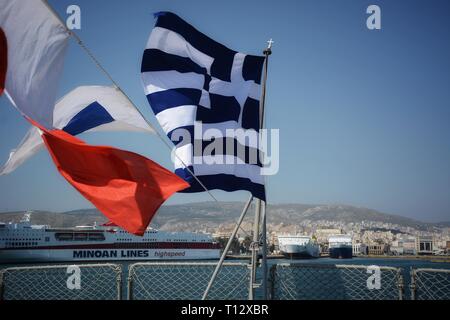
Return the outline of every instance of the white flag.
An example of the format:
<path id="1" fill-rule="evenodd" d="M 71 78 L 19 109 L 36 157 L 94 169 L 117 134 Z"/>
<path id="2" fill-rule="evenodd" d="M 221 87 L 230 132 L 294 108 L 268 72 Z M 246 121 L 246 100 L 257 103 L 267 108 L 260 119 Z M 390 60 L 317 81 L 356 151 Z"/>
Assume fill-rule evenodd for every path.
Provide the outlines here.
<path id="1" fill-rule="evenodd" d="M 42 125 L 51 128 L 52 122 L 53 108 L 55 101 L 69 35 L 65 27 L 51 12 L 42 0 L 0 0 L 0 27 L 6 36 L 8 64 L 5 87 L 9 97 L 19 111 Z"/>
<path id="2" fill-rule="evenodd" d="M 77 135 L 84 132 L 103 131 L 128 131 L 154 133 L 154 129 L 149 125 L 121 91 L 113 87 L 97 86 L 83 86 L 75 89 L 65 96 L 55 105 L 53 115 L 53 128 L 63 130 L 73 135 Z M 23 163 L 39 151 L 43 146 L 43 142 L 39 134 L 38 129 L 32 126 L 18 147 L 10 152 L 10 156 L 7 162 L 0 171 L 0 175 L 8 174 L 12 172 Z"/>

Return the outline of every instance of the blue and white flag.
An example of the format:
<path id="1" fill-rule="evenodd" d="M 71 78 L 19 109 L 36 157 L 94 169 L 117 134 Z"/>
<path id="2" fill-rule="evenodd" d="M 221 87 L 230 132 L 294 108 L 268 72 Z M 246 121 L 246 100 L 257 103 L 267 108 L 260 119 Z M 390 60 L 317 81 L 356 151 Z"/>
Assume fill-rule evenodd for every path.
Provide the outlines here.
<path id="1" fill-rule="evenodd" d="M 75 89 L 58 101 L 54 107 L 53 114 L 53 128 L 63 130 L 74 136 L 85 132 L 112 131 L 128 131 L 154 133 L 153 128 L 148 125 L 144 119 L 124 95 L 121 91 L 113 87 L 101 86 L 83 86 Z M 17 148 L 11 151 L 8 161 L 0 170 L 0 175 L 4 175 L 12 172 L 27 160 L 38 152 L 44 145 L 37 128 L 33 126 L 27 133 Z"/>
<path id="2" fill-rule="evenodd" d="M 265 200 L 265 189 L 261 163 L 258 156 L 260 149 L 259 141 L 261 81 L 264 57 L 243 54 L 232 50 L 206 36 L 176 15 L 169 12 L 156 13 L 157 22 L 150 36 L 143 56 L 142 67 L 142 78 L 146 95 L 160 125 L 176 147 L 174 161 L 176 174 L 188 181 L 192 186 L 182 192 L 201 192 L 205 190 L 190 173 L 191 170 L 208 190 L 218 189 L 228 191 L 247 190 L 260 199 Z"/>

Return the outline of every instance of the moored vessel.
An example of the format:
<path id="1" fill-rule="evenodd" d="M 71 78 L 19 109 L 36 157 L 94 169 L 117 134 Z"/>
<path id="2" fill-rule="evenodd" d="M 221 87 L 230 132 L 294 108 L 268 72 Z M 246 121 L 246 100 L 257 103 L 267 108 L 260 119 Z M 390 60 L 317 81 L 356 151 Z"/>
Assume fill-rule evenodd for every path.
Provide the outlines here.
<path id="1" fill-rule="evenodd" d="M 283 255 L 287 258 L 291 259 L 296 258 L 298 259 L 303 258 L 318 258 L 320 254 L 320 248 L 318 244 L 309 236 L 295 235 L 278 235 L 278 241 L 279 249 Z"/>
<path id="2" fill-rule="evenodd" d="M 331 258 L 338 259 L 351 259 L 353 255 L 352 238 L 351 236 L 347 235 L 334 235 L 329 237 L 329 254 Z"/>
<path id="3" fill-rule="evenodd" d="M 46 225 L 33 225 L 29 222 L 31 213 L 27 213 L 20 223 L 0 223 L 0 263 L 79 261 L 148 260 L 189 260 L 218 259 L 220 255 L 220 245 L 214 241 L 211 235 L 191 232 L 171 232 L 159 231 L 151 228 L 141 237 L 130 234 L 114 225 L 90 226 L 83 226 L 72 228 L 52 228 Z"/>

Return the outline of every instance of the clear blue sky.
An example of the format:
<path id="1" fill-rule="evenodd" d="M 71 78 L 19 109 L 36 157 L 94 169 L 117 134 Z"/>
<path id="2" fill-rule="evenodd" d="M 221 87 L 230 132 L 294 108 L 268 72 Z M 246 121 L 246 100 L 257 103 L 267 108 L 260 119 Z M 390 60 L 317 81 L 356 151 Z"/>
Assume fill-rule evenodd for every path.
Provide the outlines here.
<path id="1" fill-rule="evenodd" d="M 107 0 L 50 0 L 51 5 L 65 18 L 67 5 L 78 4 L 82 11 L 82 30 L 77 32 L 152 123 L 157 125 L 145 98 L 140 81 L 140 65 L 142 52 L 154 22 L 152 13 L 159 11 L 173 11 L 216 40 L 236 50 L 259 55 L 270 37 L 276 41 L 270 63 L 267 104 L 268 127 L 281 129 L 281 162 L 279 174 L 268 180 L 268 198 L 270 203 L 345 203 L 429 221 L 450 220 L 450 18 L 450 2 L 443 0 L 422 1 L 336 0 L 285 1 L 135 0 L 131 1 Z M 0 211 L 33 209 L 68 210 L 90 207 L 88 203 L 60 177 L 47 154 L 42 152 L 11 175 L 0 177 Z M 83 134 L 82 139 L 94 144 L 107 144 L 142 153 L 172 170 L 168 149 L 155 136 L 126 133 Z M 60 96 L 79 85 L 110 84 L 72 40 L 60 89 Z M 0 161 L 4 161 L 26 132 L 28 126 L 3 96 L 0 100 Z M 366 7 L 371 4 L 379 4 L 382 11 L 382 31 L 369 31 L 366 27 Z M 168 203 L 180 203 L 210 200 L 206 194 L 175 195 Z M 213 191 L 219 200 L 244 200 L 248 196 L 246 192 L 229 193 Z"/>

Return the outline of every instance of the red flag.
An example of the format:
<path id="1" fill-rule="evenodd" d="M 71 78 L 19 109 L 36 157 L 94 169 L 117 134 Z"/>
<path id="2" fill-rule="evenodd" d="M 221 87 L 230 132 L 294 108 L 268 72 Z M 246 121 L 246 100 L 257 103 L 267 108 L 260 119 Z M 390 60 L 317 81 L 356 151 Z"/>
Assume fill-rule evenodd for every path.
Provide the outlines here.
<path id="1" fill-rule="evenodd" d="M 174 193 L 189 187 L 189 184 L 179 177 L 156 163 L 138 154 L 105 146 L 91 146 L 63 131 L 59 130 L 49 131 L 34 123 L 42 130 L 42 137 L 59 171 L 65 179 L 79 191 L 84 197 L 90 201 L 111 221 L 129 232 L 138 235 L 143 235 L 152 218 L 161 205 L 166 200 Z"/>
<path id="2" fill-rule="evenodd" d="M 5 87 L 6 74 L 7 70 L 7 42 L 5 34 L 2 28 L 0 28 L 0 95 L 2 95 Z"/>

